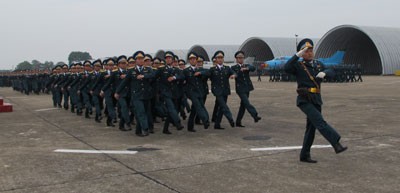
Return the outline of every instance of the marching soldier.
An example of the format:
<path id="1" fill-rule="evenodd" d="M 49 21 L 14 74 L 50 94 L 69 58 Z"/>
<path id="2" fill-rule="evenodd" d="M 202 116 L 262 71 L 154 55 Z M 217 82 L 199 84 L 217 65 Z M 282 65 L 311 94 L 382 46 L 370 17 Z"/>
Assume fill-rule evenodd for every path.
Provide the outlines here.
<path id="1" fill-rule="evenodd" d="M 333 147 L 336 153 L 344 152 L 348 147 L 343 147 L 340 142 L 341 137 L 332 126 L 326 123 L 321 113 L 322 102 L 321 93 L 321 83 L 326 76 L 332 76 L 332 72 L 330 70 L 326 70 L 322 63 L 314 59 L 313 44 L 312 40 L 308 39 L 304 39 L 297 45 L 297 53 L 285 64 L 284 68 L 287 73 L 295 75 L 297 80 L 298 87 L 297 91 L 298 95 L 297 100 L 297 105 L 307 117 L 307 124 L 302 149 L 300 155 L 300 162 L 316 163 L 316 160 L 311 159 L 310 150 L 313 143 L 316 129 L 318 129 L 325 139 L 327 139 Z M 302 57 L 304 61 L 298 61 Z"/>
<path id="2" fill-rule="evenodd" d="M 115 64 L 114 59 L 110 58 L 103 61 L 103 64 L 105 64 L 105 71 L 101 73 L 101 78 L 98 80 L 104 82 L 104 86 L 103 84 L 100 91 L 100 96 L 104 97 L 105 102 L 107 111 L 107 126 L 109 126 L 114 127 L 113 120 L 117 119 L 116 118 L 115 105 L 114 96 L 113 98 L 114 92 L 113 93 L 114 86 L 109 84 L 113 84 L 113 83 L 108 83 L 112 75 Z M 107 82 L 108 86 L 106 86 L 107 84 Z"/>
<path id="3" fill-rule="evenodd" d="M 192 106 L 188 122 L 188 131 L 195 132 L 194 126 L 194 122 L 195 116 L 198 116 L 202 121 L 206 130 L 210 126 L 209 120 L 209 116 L 207 111 L 204 105 L 204 88 L 202 76 L 206 75 L 206 71 L 197 67 L 197 56 L 195 53 L 191 52 L 188 57 L 189 59 L 190 67 L 184 68 L 183 72 L 186 82 L 186 92 L 188 97 L 192 102 Z"/>
<path id="4" fill-rule="evenodd" d="M 84 70 L 83 74 L 81 78 L 81 85 L 80 85 L 78 90 L 78 94 L 81 94 L 83 99 L 83 103 L 85 106 L 85 118 L 90 118 L 89 114 L 92 114 L 92 112 L 91 98 L 90 94 L 89 83 L 91 82 L 92 70 L 92 64 L 90 61 L 86 60 L 83 64 L 84 68 Z"/>
<path id="5" fill-rule="evenodd" d="M 127 66 L 128 64 L 126 55 L 122 55 L 117 58 L 118 68 L 113 70 L 112 74 L 111 74 L 109 79 L 103 87 L 101 92 L 102 94 L 100 95 L 103 95 L 106 90 L 111 88 L 115 91 L 126 76 L 127 72 Z M 127 101 L 130 100 L 126 97 L 128 97 L 128 88 L 126 85 L 121 91 L 119 94 L 118 105 L 119 110 L 121 113 L 121 118 L 119 124 L 119 129 L 122 131 L 127 131 L 131 130 L 130 122 L 129 118 L 129 107 Z M 126 124 L 127 128 L 124 128 Z"/>
<path id="6" fill-rule="evenodd" d="M 154 75 L 151 67 L 144 67 L 144 60 L 145 54 L 141 51 L 137 51 L 133 56 L 136 61 L 136 67 L 129 70 L 126 76 L 122 81 L 118 87 L 115 93 L 115 98 L 119 99 L 121 91 L 125 89 L 126 85 L 130 84 L 131 100 L 134 108 L 137 121 L 136 128 L 136 135 L 143 137 L 149 135 L 149 128 L 151 114 L 150 107 L 150 96 L 152 92 L 151 86 L 151 82 Z"/>
<path id="7" fill-rule="evenodd" d="M 235 53 L 235 56 L 237 64 L 231 67 L 233 71 L 238 75 L 235 79 L 235 88 L 236 92 L 241 100 L 240 106 L 236 121 L 236 126 L 239 127 L 244 127 L 241 122 L 244 115 L 246 109 L 249 112 L 253 118 L 255 122 L 257 122 L 262 119 L 259 117 L 257 112 L 255 108 L 249 101 L 249 94 L 254 88 L 251 80 L 249 74 L 249 72 L 254 72 L 256 68 L 252 65 L 248 64 L 244 64 L 244 60 L 245 56 L 243 51 L 239 51 Z"/>
<path id="8" fill-rule="evenodd" d="M 159 78 L 159 91 L 163 101 L 166 107 L 168 116 L 164 124 L 163 133 L 166 134 L 172 134 L 169 130 L 169 124 L 172 123 L 175 125 L 178 130 L 182 130 L 184 128 L 181 124 L 180 118 L 179 118 L 177 110 L 178 110 L 173 101 L 177 99 L 175 93 L 178 91 L 177 86 L 177 81 L 183 78 L 180 72 L 180 70 L 172 66 L 173 62 L 174 55 L 171 51 L 167 51 L 165 54 L 166 65 L 159 68 L 156 72 L 155 78 Z"/>
<path id="9" fill-rule="evenodd" d="M 102 110 L 101 107 L 102 100 L 100 94 L 101 87 L 104 85 L 104 81 L 102 78 L 101 73 L 103 72 L 102 68 L 102 64 L 101 60 L 96 60 L 93 62 L 94 70 L 91 77 L 91 83 L 89 89 L 90 87 L 90 93 L 92 96 L 92 102 L 95 107 L 96 116 L 95 117 L 95 121 L 99 123 L 100 123 L 102 118 L 101 111 Z"/>
<path id="10" fill-rule="evenodd" d="M 213 55 L 216 60 L 216 66 L 211 67 L 208 72 L 211 82 L 211 87 L 212 92 L 216 98 L 216 104 L 218 104 L 218 109 L 216 113 L 216 117 L 215 122 L 214 129 L 225 129 L 220 126 L 223 114 L 227 118 L 232 128 L 235 126 L 234 120 L 233 120 L 231 111 L 227 105 L 227 100 L 229 95 L 231 94 L 229 80 L 235 78 L 236 76 L 235 72 L 228 66 L 224 65 L 224 51 L 218 51 Z"/>

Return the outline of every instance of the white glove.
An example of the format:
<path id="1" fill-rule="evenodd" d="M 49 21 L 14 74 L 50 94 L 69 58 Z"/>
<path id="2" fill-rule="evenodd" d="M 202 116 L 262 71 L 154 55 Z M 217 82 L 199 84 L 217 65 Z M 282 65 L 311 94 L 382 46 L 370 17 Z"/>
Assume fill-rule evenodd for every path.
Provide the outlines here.
<path id="1" fill-rule="evenodd" d="M 307 49 L 308 49 L 308 47 L 304 47 L 303 49 L 296 53 L 297 58 L 298 57 L 302 57 Z"/>
<path id="2" fill-rule="evenodd" d="M 323 79 L 326 75 L 326 73 L 324 72 L 320 72 L 315 76 L 318 78 L 319 78 Z"/>

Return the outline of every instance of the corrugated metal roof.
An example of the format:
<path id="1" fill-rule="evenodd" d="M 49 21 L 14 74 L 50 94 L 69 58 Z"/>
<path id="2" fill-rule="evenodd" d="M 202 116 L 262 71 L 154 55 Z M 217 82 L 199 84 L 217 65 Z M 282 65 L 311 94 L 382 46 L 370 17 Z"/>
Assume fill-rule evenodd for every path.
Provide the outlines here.
<path id="1" fill-rule="evenodd" d="M 328 57 L 336 51 L 339 50 L 345 50 L 346 54 L 344 60 L 344 64 L 360 64 L 367 74 L 394 74 L 395 70 L 400 69 L 400 28 L 377 27 L 346 25 L 341 25 L 329 30 L 321 39 L 317 45 L 316 56 L 319 57 Z"/>

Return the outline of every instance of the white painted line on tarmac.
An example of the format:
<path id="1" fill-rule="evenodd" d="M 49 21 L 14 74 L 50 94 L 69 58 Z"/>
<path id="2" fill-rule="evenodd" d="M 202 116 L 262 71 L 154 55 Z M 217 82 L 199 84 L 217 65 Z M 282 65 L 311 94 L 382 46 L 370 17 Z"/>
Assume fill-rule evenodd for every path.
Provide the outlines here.
<path id="1" fill-rule="evenodd" d="M 55 110 L 60 108 L 46 108 L 44 109 L 40 109 L 34 110 L 38 112 L 44 111 Z"/>
<path id="2" fill-rule="evenodd" d="M 88 150 L 70 149 L 57 149 L 53 151 L 55 152 L 62 153 L 74 153 L 91 154 L 134 154 L 139 153 L 136 151 L 129 151 L 123 150 L 123 151 L 105 150 Z"/>
<path id="3" fill-rule="evenodd" d="M 252 151 L 269 151 L 286 150 L 293 150 L 300 149 L 303 147 L 301 146 L 288 146 L 284 147 L 275 147 L 259 148 L 253 148 L 249 149 Z M 323 148 L 329 148 L 333 146 L 330 145 L 314 145 L 310 148 L 318 149 Z"/>
<path id="4" fill-rule="evenodd" d="M 27 97 L 22 97 L 16 96 L 12 97 L 14 96 L 10 96 L 6 97 L 7 100 L 7 98 L 11 99 L 20 99 L 29 98 Z"/>

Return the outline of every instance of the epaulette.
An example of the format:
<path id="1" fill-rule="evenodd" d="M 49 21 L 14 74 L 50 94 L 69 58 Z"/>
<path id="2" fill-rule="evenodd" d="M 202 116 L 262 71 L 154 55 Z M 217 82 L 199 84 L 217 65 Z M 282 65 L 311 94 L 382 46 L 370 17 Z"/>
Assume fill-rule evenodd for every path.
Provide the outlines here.
<path id="1" fill-rule="evenodd" d="M 99 71 L 102 73 L 107 71 L 103 69 L 102 69 Z"/>
<path id="2" fill-rule="evenodd" d="M 134 68 L 136 67 L 128 67 L 127 69 L 129 70 Z"/>
<path id="3" fill-rule="evenodd" d="M 120 69 L 115 69 L 113 70 L 112 71 L 112 72 L 116 72 Z"/>
<path id="4" fill-rule="evenodd" d="M 150 67 L 154 70 L 156 70 L 158 69 L 154 67 Z"/>
<path id="5" fill-rule="evenodd" d="M 157 68 L 164 68 L 165 66 L 166 65 L 161 65 Z"/>

